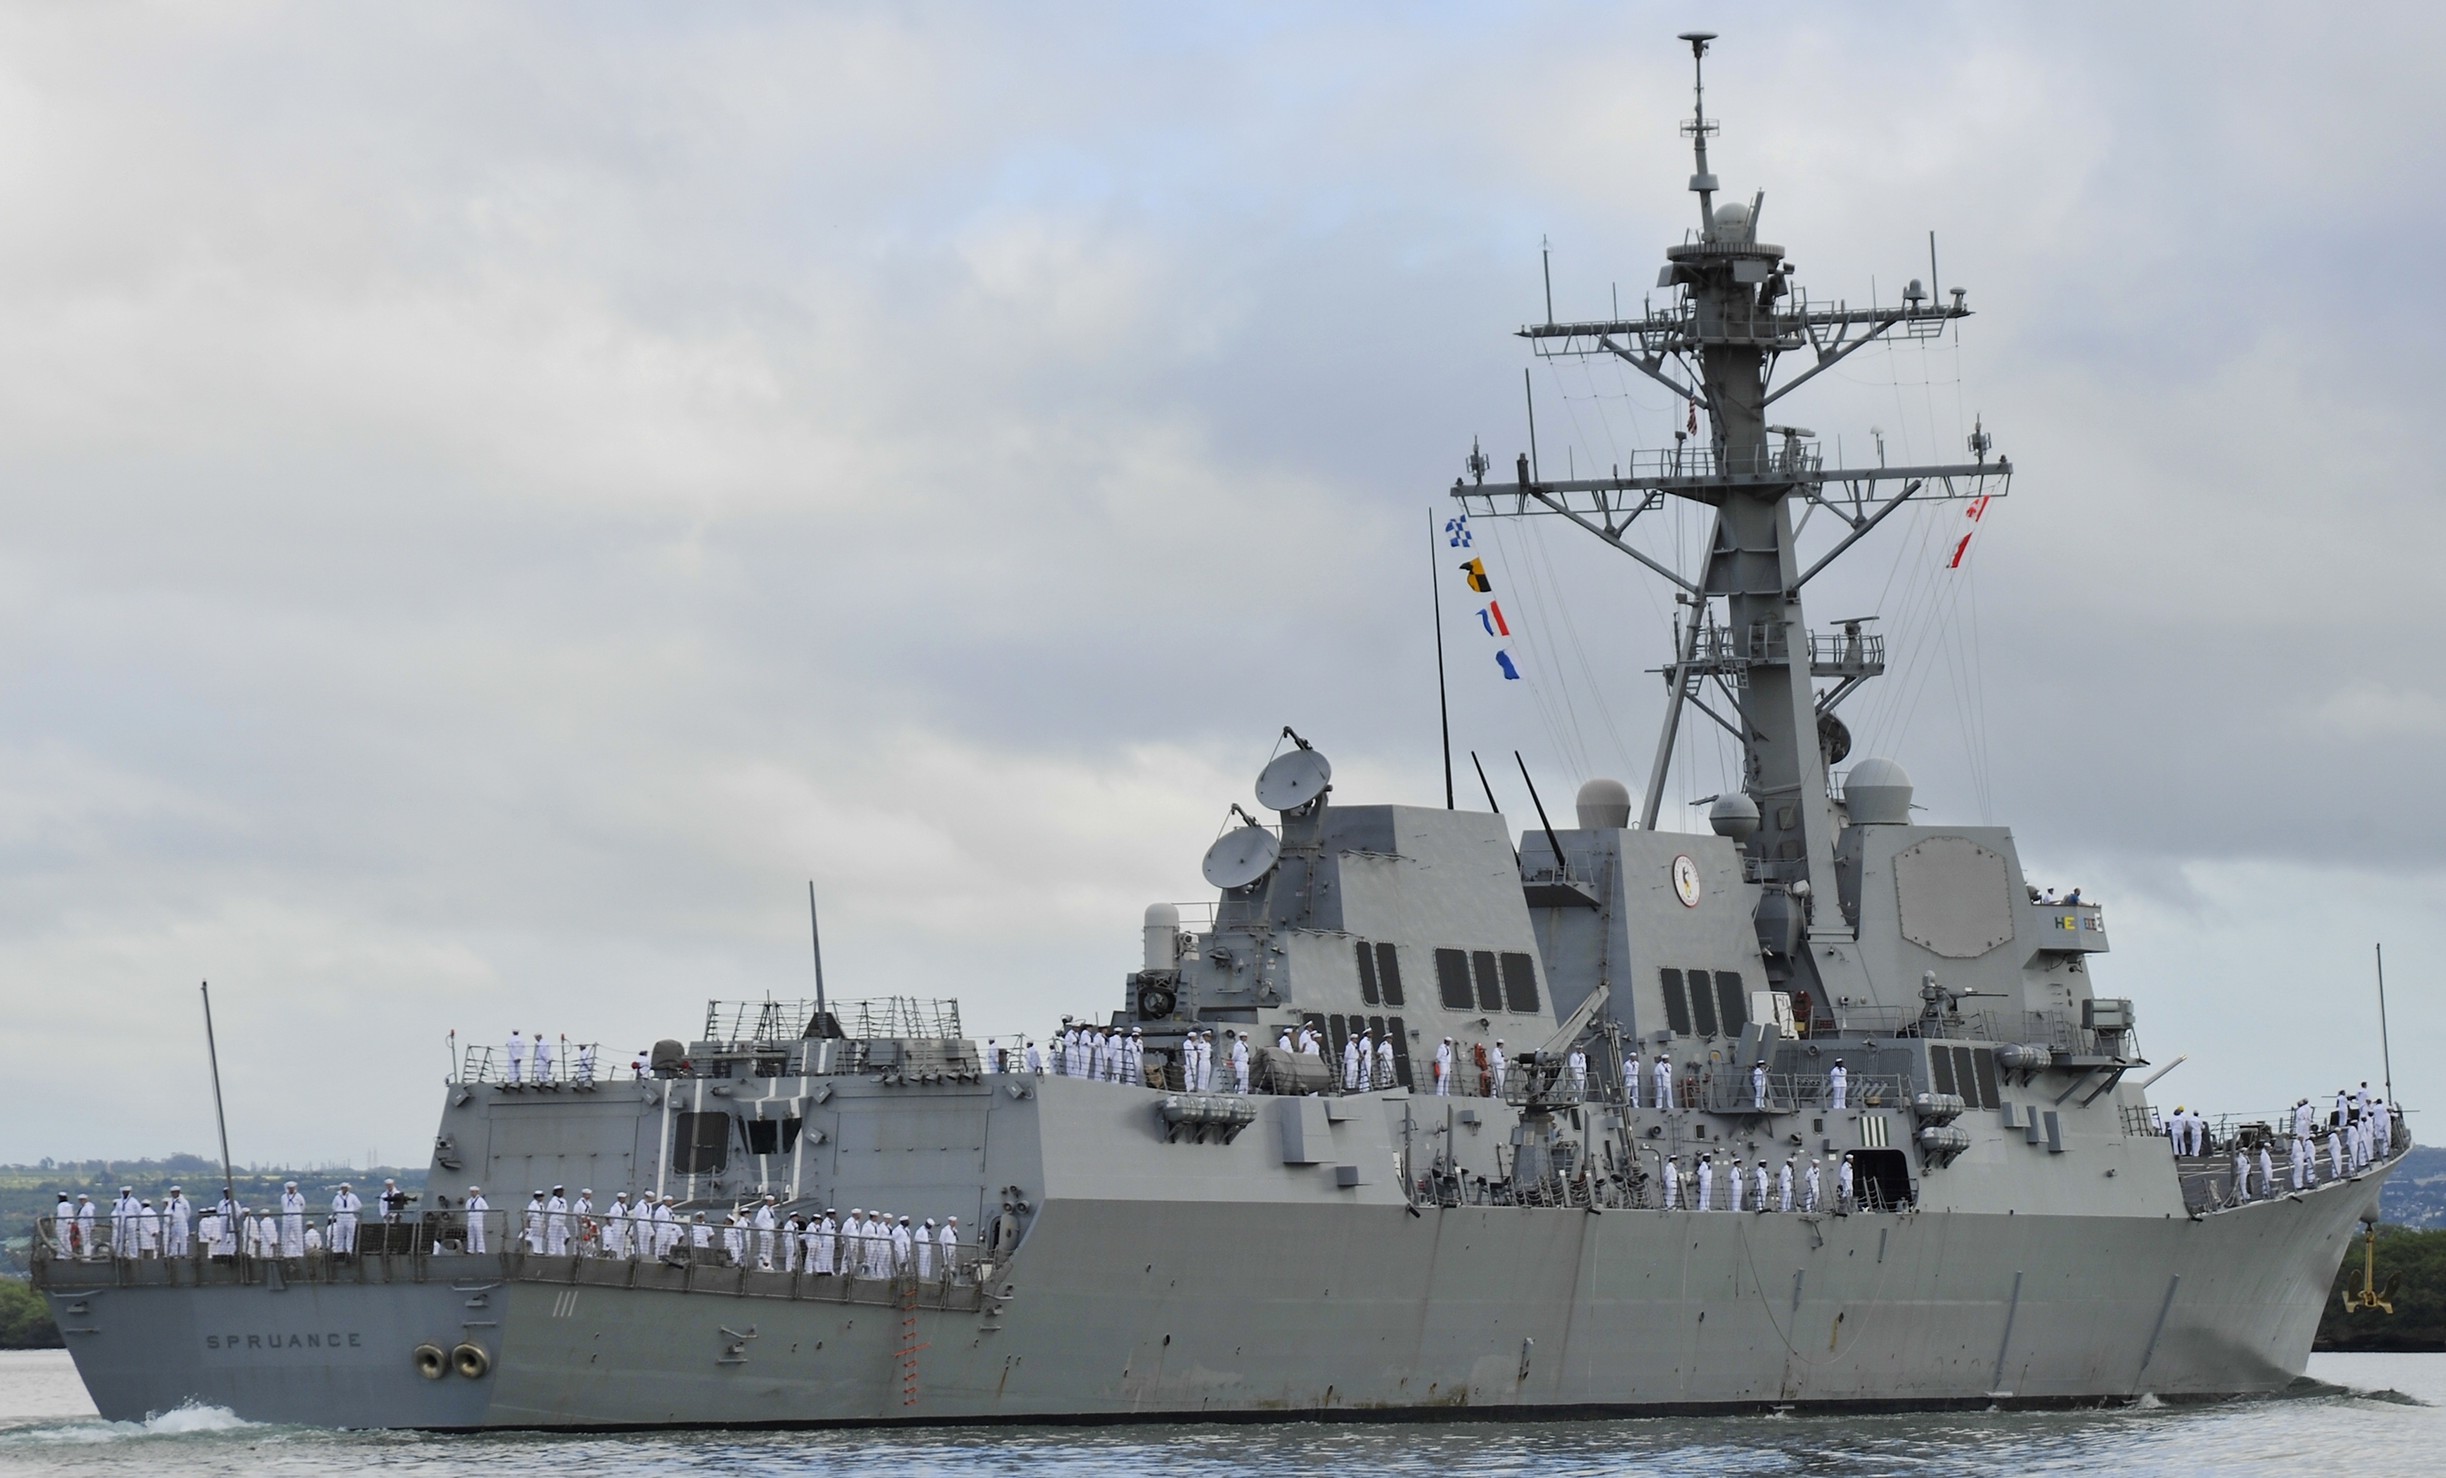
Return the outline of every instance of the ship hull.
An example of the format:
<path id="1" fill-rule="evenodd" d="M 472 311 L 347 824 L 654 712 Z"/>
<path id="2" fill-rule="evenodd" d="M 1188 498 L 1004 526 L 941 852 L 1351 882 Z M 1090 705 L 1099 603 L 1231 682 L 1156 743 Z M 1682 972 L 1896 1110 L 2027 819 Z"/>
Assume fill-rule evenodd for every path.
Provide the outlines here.
<path id="1" fill-rule="evenodd" d="M 1941 1213 L 1829 1216 L 1587 1210 L 1076 1201 L 1047 1204 L 989 1289 L 931 1289 L 923 1300 L 885 1283 L 568 1259 L 431 1257 L 385 1281 L 187 1286 L 134 1285 L 80 1291 L 67 1282 L 114 1270 L 55 1264 L 51 1296 L 98 1408 L 122 1421 L 197 1402 L 255 1420 L 349 1427 L 562 1428 L 1348 1417 L 2065 1403 L 2272 1393 L 2299 1376 L 2334 1272 L 2383 1177 L 2378 1172 L 2305 1195 L 2190 1219 Z M 488 1352 L 485 1375 L 422 1377 L 413 1350 L 469 1342 Z"/>

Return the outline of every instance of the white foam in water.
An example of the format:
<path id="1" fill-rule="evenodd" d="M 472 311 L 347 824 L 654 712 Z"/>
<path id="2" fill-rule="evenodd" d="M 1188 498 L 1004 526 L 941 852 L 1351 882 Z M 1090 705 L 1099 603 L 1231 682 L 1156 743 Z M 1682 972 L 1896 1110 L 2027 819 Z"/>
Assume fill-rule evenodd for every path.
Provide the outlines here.
<path id="1" fill-rule="evenodd" d="M 246 1429 L 262 1425 L 241 1419 L 226 1407 L 202 1405 L 191 1402 L 149 1417 L 142 1423 L 88 1420 L 53 1426 L 27 1426 L 4 1433 L 6 1443 L 96 1444 L 147 1437 L 207 1434 Z"/>
<path id="2" fill-rule="evenodd" d="M 259 1424 L 240 1419 L 227 1407 L 201 1405 L 191 1401 L 169 1411 L 148 1417 L 140 1430 L 159 1435 L 182 1435 L 237 1430 Z"/>

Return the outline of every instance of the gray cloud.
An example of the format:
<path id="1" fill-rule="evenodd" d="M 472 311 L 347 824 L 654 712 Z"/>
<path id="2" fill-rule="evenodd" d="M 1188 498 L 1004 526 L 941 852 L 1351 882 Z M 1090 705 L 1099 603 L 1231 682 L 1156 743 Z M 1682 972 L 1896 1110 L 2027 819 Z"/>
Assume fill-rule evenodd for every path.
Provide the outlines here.
<path id="1" fill-rule="evenodd" d="M 1635 300 L 1684 222 L 1685 15 L 1643 8 L 1206 10 L 427 8 L 386 16 L 274 5 L 238 11 L 24 11 L 0 19 L 0 501 L 0 965 L 30 1080 L 0 1136 L 7 1158 L 204 1145 L 193 979 L 217 981 L 241 1155 L 416 1154 L 447 1031 L 572 1030 L 624 1049 L 689 1027 L 703 997 L 803 988 L 802 880 L 817 878 L 842 989 L 959 994 L 982 1027 L 1011 1030 L 1110 999 L 1148 899 L 1196 897 L 1196 855 L 1286 720 L 1331 748 L 1350 798 L 1436 796 L 1425 528 L 1474 433 L 1502 463 L 1523 446 L 1518 323 L 1542 314 L 1537 246 L 1551 238 L 1558 312 Z M 1793 410 L 1858 461 L 1877 425 L 1901 454 L 1948 455 L 1980 414 L 2023 470 L 1960 579 L 1936 579 L 1958 511 L 1911 513 L 1813 596 L 1821 616 L 1882 608 L 1913 665 L 1856 708 L 1863 743 L 1908 761 L 1934 814 L 2007 821 L 2048 879 L 2109 889 L 2118 948 L 2102 976 L 2140 998 L 2149 1046 L 2235 1108 L 2377 1070 L 2355 1017 L 2371 937 L 2400 941 L 2404 1037 L 2446 1028 L 2416 984 L 2446 922 L 2445 810 L 2419 763 L 2446 733 L 2429 567 L 2446 525 L 2424 438 L 2439 304 L 2416 254 L 2435 226 L 2438 19 L 2407 7 L 2350 29 L 2282 9 L 1806 9 L 1725 16 L 1710 101 L 1727 122 L 1717 161 L 1824 296 L 1887 297 L 1926 268 L 1927 230 L 1978 312 L 1954 342 L 1857 359 Z M 1618 556 L 1546 527 L 1504 534 L 1541 678 L 1530 696 L 1456 668 L 1463 746 L 1528 754 L 1554 806 L 1590 771 L 1639 776 L 1657 712 L 1660 596 Z M 1541 459 L 1600 463 L 1670 434 L 1663 398 L 1601 367 L 1537 369 Z M 1723 756 L 1693 738 L 1678 800 L 1716 789 Z"/>

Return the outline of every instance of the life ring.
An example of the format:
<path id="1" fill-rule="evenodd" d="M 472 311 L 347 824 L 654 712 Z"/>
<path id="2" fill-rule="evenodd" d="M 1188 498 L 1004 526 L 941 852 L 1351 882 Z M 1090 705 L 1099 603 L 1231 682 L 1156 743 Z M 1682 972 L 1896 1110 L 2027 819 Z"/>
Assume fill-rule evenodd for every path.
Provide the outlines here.
<path id="1" fill-rule="evenodd" d="M 450 1363 L 444 1351 L 437 1345 L 425 1342 L 414 1349 L 413 1357 L 418 1373 L 427 1380 L 437 1380 L 447 1373 Z"/>
<path id="2" fill-rule="evenodd" d="M 471 1343 L 462 1343 L 453 1350 L 451 1357 L 452 1364 L 460 1376 L 471 1379 L 480 1379 L 488 1373 L 490 1362 L 489 1356 L 484 1349 Z"/>

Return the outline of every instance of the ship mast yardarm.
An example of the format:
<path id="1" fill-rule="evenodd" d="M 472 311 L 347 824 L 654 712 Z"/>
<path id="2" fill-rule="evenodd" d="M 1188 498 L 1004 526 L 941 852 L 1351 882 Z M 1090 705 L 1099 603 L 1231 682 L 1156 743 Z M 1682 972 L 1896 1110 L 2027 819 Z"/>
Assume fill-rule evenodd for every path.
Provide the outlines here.
<path id="1" fill-rule="evenodd" d="M 1713 34 L 1693 31 L 1695 112 L 1680 128 L 1692 144 L 1699 225 L 1692 238 L 1669 248 L 1657 285 L 1672 297 L 1635 318 L 1530 324 L 1518 331 L 1541 357 L 1616 356 L 1706 414 L 1707 442 L 1636 454 L 1614 477 L 1539 481 L 1520 457 L 1513 486 L 1456 480 L 1451 492 L 1474 516 L 1563 516 L 1673 584 L 1678 590 L 1673 659 L 1663 670 L 1668 696 L 1639 819 L 1644 830 L 1656 827 L 1670 759 L 1686 706 L 1733 731 L 1744 749 L 1744 790 L 1757 806 L 1760 824 L 1744 844 L 1745 868 L 1771 892 L 1786 894 L 1809 920 L 1809 947 L 1789 963 L 1795 985 L 1812 985 L 1827 1003 L 1876 1000 L 1838 911 L 1809 904 L 1835 895 L 1834 848 L 1841 815 L 1827 779 L 1836 706 L 1883 669 L 1882 639 L 1857 629 L 1811 637 L 1803 614 L 1802 587 L 1906 503 L 1972 499 L 2007 492 L 2013 467 L 1974 432 L 1971 464 L 1827 469 L 1810 430 L 1767 421 L 1774 402 L 1861 348 L 1884 337 L 1929 338 L 1970 313 L 1960 287 L 1945 301 L 1913 279 L 1898 306 L 1814 306 L 1796 290 L 1783 248 L 1758 238 L 1762 194 L 1715 206 L 1721 184 L 1708 165 L 1708 141 L 1719 127 L 1704 114 L 1703 61 Z M 1666 566 L 1628 540 L 1631 525 L 1671 497 L 1705 505 L 1716 513 L 1707 558 L 1694 576 Z M 1795 539 L 1798 507 L 1820 508 L 1844 526 L 1832 549 L 1804 566 Z M 1737 723 L 1706 704 L 1700 693 L 1712 682 L 1733 706 Z M 1811 356 L 1801 373 L 1774 383 L 1786 354 Z"/>

